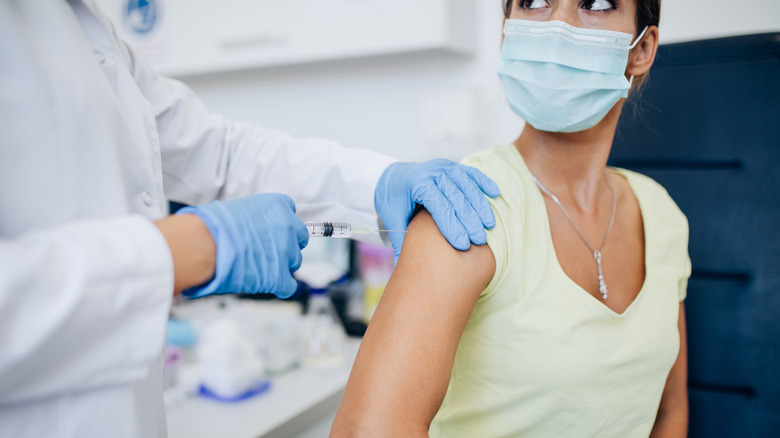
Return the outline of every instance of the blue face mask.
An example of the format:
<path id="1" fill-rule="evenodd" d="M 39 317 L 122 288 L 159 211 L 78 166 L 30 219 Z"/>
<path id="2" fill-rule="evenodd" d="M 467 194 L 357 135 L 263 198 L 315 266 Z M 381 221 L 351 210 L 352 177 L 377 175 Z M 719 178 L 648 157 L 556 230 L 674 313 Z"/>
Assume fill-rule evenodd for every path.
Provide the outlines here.
<path id="1" fill-rule="evenodd" d="M 578 132 L 591 128 L 600 122 L 620 99 L 627 97 L 633 77 L 629 80 L 625 75 L 629 52 L 640 41 L 647 29 L 631 45 L 632 35 L 620 32 L 592 29 L 577 28 L 560 21 L 543 22 L 513 19 L 507 19 L 505 25 L 501 59 L 498 71 L 499 76 L 503 82 L 508 103 L 514 111 L 536 129 L 551 132 Z"/>

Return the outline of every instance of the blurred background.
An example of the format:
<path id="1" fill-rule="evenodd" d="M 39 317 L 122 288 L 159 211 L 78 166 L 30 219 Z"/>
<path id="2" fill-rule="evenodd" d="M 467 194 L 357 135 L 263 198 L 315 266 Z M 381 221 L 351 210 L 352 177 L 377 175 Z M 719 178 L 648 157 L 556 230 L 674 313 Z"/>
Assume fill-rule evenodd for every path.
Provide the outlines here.
<path id="1" fill-rule="evenodd" d="M 500 0 L 396 0 L 390 4 L 376 0 L 155 0 L 158 20 L 153 30 L 143 34 L 135 33 L 122 15 L 129 0 L 98 0 L 127 41 L 139 48 L 160 72 L 180 78 L 199 94 L 209 109 L 236 121 L 250 121 L 300 137 L 320 137 L 338 141 L 346 146 L 373 149 L 404 160 L 421 160 L 432 156 L 459 159 L 473 151 L 514 140 L 524 124 L 506 106 L 497 71 L 503 15 Z M 661 44 L 780 30 L 780 1 L 758 0 L 745 3 L 725 0 L 665 0 L 662 7 Z"/>
<path id="2" fill-rule="evenodd" d="M 304 137 L 326 138 L 350 147 L 373 149 L 406 161 L 442 157 L 458 160 L 475 151 L 515 140 L 524 123 L 508 109 L 497 74 L 503 14 L 499 0 L 219 0 L 97 0 L 124 39 L 162 73 L 178 78 L 194 89 L 212 112 Z M 691 435 L 695 437 L 775 437 L 780 429 L 780 242 L 776 228 L 780 220 L 780 80 L 780 0 L 664 0 L 661 21 L 661 52 L 640 100 L 630 102 L 623 114 L 611 163 L 648 174 L 663 184 L 691 220 L 691 255 L 694 267 L 687 304 L 690 360 Z M 346 240 L 313 240 L 305 252 L 298 291 L 291 301 L 220 297 L 175 303 L 169 328 L 166 399 L 170 437 L 326 437 L 362 334 L 392 269 L 392 252 Z"/>

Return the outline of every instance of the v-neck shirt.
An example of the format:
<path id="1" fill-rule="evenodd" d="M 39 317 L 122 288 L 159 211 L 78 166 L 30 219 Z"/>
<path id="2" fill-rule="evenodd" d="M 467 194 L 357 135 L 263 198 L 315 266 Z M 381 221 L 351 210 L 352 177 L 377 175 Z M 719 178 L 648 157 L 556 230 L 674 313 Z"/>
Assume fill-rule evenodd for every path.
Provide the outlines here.
<path id="1" fill-rule="evenodd" d="M 691 267 L 687 249 L 688 227 L 686 218 L 662 186 L 646 176 L 623 169 L 612 169 L 626 178 L 639 204 L 645 231 L 645 281 L 637 297 L 623 313 L 616 313 L 566 275 L 556 256 L 544 199 L 514 144 L 495 147 L 470 156 L 462 162 L 478 168 L 498 184 L 502 196 L 491 201 L 497 224 L 488 234 L 488 244 L 496 260 L 496 274 L 481 295 L 460 340 L 447 393 L 430 429 L 430 436 L 617 437 L 647 437 L 652 429 L 666 380 L 679 352 L 678 314 L 680 301 L 684 300 Z"/>

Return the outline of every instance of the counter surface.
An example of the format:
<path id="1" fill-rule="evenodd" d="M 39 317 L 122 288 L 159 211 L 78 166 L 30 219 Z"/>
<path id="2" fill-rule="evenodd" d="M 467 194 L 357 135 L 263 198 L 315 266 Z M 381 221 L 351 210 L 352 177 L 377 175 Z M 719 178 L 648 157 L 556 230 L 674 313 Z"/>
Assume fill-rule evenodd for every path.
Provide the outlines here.
<path id="1" fill-rule="evenodd" d="M 273 379 L 271 388 L 268 392 L 244 401 L 232 404 L 227 404 L 200 397 L 190 399 L 167 412 L 168 436 L 172 438 L 215 438 L 220 437 L 243 438 L 307 436 L 325 436 L 339 403 L 361 340 L 350 338 L 347 343 L 345 363 L 340 367 L 316 369 L 303 367 Z"/>

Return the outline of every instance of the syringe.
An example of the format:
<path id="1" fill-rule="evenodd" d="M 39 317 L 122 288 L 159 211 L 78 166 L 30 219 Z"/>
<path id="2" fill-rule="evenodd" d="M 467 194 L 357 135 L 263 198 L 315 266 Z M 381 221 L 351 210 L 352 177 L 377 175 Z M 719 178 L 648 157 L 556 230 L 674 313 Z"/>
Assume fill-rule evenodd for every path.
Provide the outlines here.
<path id="1" fill-rule="evenodd" d="M 310 237 L 325 237 L 346 238 L 350 238 L 352 235 L 352 229 L 351 224 L 345 223 L 323 222 L 312 222 L 308 221 L 304 223 L 309 231 Z"/>
<path id="2" fill-rule="evenodd" d="M 330 222 L 320 222 L 308 221 L 304 223 L 308 230 L 310 237 L 350 238 L 354 234 L 361 234 L 379 232 L 400 232 L 404 233 L 407 231 L 383 230 L 374 230 L 363 228 L 357 228 L 353 230 L 352 225 L 348 223 Z"/>

